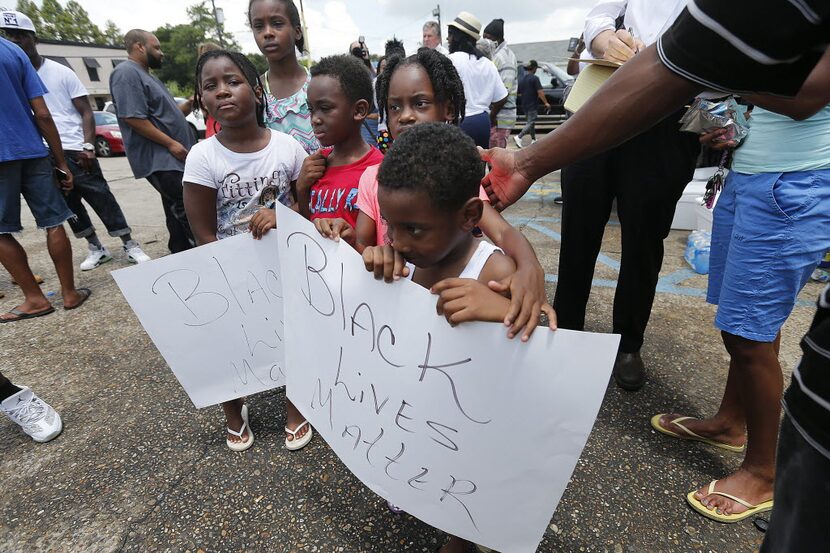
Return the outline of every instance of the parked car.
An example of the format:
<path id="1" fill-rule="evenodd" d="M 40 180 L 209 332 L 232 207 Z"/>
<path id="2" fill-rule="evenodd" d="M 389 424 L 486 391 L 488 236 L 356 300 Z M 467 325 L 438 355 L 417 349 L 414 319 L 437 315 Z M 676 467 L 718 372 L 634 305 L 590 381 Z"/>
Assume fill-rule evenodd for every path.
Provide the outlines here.
<path id="1" fill-rule="evenodd" d="M 196 139 L 200 139 L 205 137 L 205 130 L 206 128 L 204 118 L 201 112 L 196 109 L 186 116 L 186 120 L 191 128 L 191 131 Z M 107 101 L 103 110 L 112 114 L 116 114 L 115 106 L 111 101 Z M 180 97 L 174 97 L 175 101 L 180 105 L 188 100 L 184 98 Z"/>
<path id="2" fill-rule="evenodd" d="M 574 79 L 563 69 L 550 62 L 543 62 L 538 62 L 539 66 L 536 73 L 543 87 L 543 91 L 551 106 L 551 110 L 546 114 L 555 115 L 565 115 L 563 94 L 567 86 L 573 83 Z M 519 62 L 519 79 L 526 73 L 524 66 L 525 62 Z M 524 112 L 521 106 L 521 94 L 517 99 L 518 114 L 523 114 Z"/>
<path id="3" fill-rule="evenodd" d="M 125 153 L 124 145 L 116 116 L 111 113 L 103 111 L 93 111 L 96 126 L 95 151 L 97 156 L 102 157 L 109 157 L 114 154 Z"/>

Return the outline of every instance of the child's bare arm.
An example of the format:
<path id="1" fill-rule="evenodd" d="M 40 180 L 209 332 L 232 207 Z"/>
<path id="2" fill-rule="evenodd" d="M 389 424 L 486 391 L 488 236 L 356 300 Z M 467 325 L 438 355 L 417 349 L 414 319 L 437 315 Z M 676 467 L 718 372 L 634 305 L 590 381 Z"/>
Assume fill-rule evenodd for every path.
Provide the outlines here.
<path id="1" fill-rule="evenodd" d="M 477 280 L 464 278 L 449 278 L 436 283 L 431 289 L 431 293 L 438 294 L 437 311 L 439 315 L 443 315 L 452 326 L 469 321 L 502 322 L 510 306 L 509 299 L 493 291 L 485 284 Z"/>
<path id="2" fill-rule="evenodd" d="M 373 272 L 377 280 L 382 279 L 387 282 L 392 282 L 401 278 L 409 275 L 409 270 L 403 257 L 389 245 L 382 246 L 371 246 L 364 249 L 362 254 L 365 266 L 368 272 Z"/>
<path id="3" fill-rule="evenodd" d="M 510 225 L 488 202 L 484 202 L 484 211 L 479 226 L 486 235 L 509 256 L 515 260 L 517 266 L 513 272 L 498 278 L 492 278 L 488 285 L 495 291 L 506 294 L 511 298 L 510 307 L 503 322 L 509 327 L 511 336 L 523 331 L 523 337 L 529 337 L 538 324 L 539 314 L 543 312 L 547 314 L 551 329 L 556 329 L 556 317 L 553 309 L 548 302 L 546 293 L 544 272 L 531 246 L 522 233 Z"/>
<path id="4" fill-rule="evenodd" d="M 371 217 L 361 210 L 358 215 L 356 229 L 356 249 L 361 253 L 366 247 L 375 246 L 377 242 L 377 224 Z"/>
<path id="5" fill-rule="evenodd" d="M 309 206 L 311 194 L 311 187 L 322 177 L 325 172 L 326 166 L 326 158 L 318 151 L 303 160 L 301 171 L 295 185 L 296 195 L 299 211 L 306 219 L 310 219 L 311 215 Z"/>
<path id="6" fill-rule="evenodd" d="M 198 246 L 217 240 L 217 220 L 216 207 L 217 189 L 191 183 L 185 182 L 183 186 L 183 196 L 186 214 Z"/>

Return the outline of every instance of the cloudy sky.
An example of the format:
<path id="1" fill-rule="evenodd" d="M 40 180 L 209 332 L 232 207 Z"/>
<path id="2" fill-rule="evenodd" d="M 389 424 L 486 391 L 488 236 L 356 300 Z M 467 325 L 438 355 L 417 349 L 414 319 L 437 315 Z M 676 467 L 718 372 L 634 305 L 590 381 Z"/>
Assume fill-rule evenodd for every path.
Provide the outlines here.
<path id="1" fill-rule="evenodd" d="M 452 20 L 460 10 L 472 11 L 485 25 L 494 18 L 500 17 L 506 20 L 506 40 L 514 43 L 564 39 L 579 35 L 585 15 L 597 0 L 519 0 L 511 3 L 494 0 L 461 1 L 433 0 L 303 0 L 307 22 L 312 56 L 318 58 L 335 53 L 345 53 L 350 42 L 364 35 L 371 52 L 381 52 L 384 41 L 394 35 L 404 40 L 407 50 L 413 52 L 419 41 L 423 22 L 432 18 L 432 11 L 440 1 L 443 25 Z M 107 19 L 111 19 L 124 31 L 136 27 L 152 30 L 167 23 L 174 24 L 187 22 L 186 8 L 199 0 L 140 0 L 132 2 L 124 1 L 78 0 L 90 14 L 93 21 L 102 27 Z M 258 51 L 247 26 L 246 0 L 215 0 L 217 6 L 224 10 L 226 31 L 231 32 L 246 52 Z"/>

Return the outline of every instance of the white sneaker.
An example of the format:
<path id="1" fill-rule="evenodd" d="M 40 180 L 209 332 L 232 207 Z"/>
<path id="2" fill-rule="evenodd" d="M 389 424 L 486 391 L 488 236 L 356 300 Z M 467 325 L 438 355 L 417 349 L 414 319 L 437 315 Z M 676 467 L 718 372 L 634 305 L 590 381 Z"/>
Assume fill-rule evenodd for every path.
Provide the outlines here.
<path id="1" fill-rule="evenodd" d="M 138 243 L 134 241 L 131 241 L 123 245 L 123 249 L 129 262 L 136 264 L 143 263 L 151 260 L 151 258 L 143 251 Z"/>
<path id="2" fill-rule="evenodd" d="M 513 138 L 515 143 L 519 149 L 523 148 L 523 146 L 522 139 L 517 135 L 513 136 Z"/>
<path id="3" fill-rule="evenodd" d="M 80 269 L 83 271 L 89 271 L 108 261 L 112 260 L 112 256 L 104 245 L 100 249 L 90 243 L 89 248 L 89 252 L 87 257 L 80 265 Z"/>
<path id="4" fill-rule="evenodd" d="M 37 442 L 48 442 L 60 434 L 62 430 L 62 421 L 58 413 L 48 404 L 39 398 L 30 388 L 23 386 L 20 391 L 4 400 L 0 406 L 0 410 L 14 422 L 20 426 L 24 432 Z"/>

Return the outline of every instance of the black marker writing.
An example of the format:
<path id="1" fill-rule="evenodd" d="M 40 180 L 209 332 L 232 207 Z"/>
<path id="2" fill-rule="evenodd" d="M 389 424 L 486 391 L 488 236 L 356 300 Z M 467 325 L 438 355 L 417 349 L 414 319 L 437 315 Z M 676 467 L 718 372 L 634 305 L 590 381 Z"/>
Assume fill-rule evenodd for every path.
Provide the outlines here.
<path id="1" fill-rule="evenodd" d="M 457 501 L 464 509 L 472 523 L 474 527 L 478 530 L 477 524 L 476 523 L 466 504 L 457 497 L 459 495 L 470 495 L 476 491 L 477 487 L 474 482 L 467 480 L 457 480 L 454 476 L 450 475 L 452 482 L 448 488 L 441 490 L 444 492 L 440 499 L 442 503 L 446 497 L 450 497 Z M 453 491 L 458 483 L 466 483 L 470 485 L 470 489 L 466 491 Z"/>
<path id="2" fill-rule="evenodd" d="M 473 422 L 479 424 L 488 424 L 492 419 L 481 421 L 475 419 L 468 415 L 461 405 L 458 395 L 455 383 L 450 375 L 443 369 L 451 367 L 463 365 L 471 362 L 471 358 L 451 363 L 440 365 L 430 365 L 430 357 L 432 342 L 431 333 L 428 333 L 428 341 L 424 364 L 417 366 L 423 370 L 418 381 L 422 383 L 428 370 L 433 370 L 442 374 L 446 377 L 450 384 L 453 397 L 455 403 L 460 412 L 468 419 Z"/>
<path id="3" fill-rule="evenodd" d="M 198 291 L 202 279 L 199 274 L 189 269 L 177 269 L 163 274 L 154 281 L 151 287 L 151 292 L 155 295 L 159 295 L 159 290 L 163 281 L 185 309 L 192 315 L 196 322 L 192 323 L 185 322 L 185 326 L 198 327 L 207 325 L 221 318 L 229 311 L 229 301 L 220 293 L 209 291 Z M 208 319 L 203 321 L 201 316 L 197 312 L 197 306 L 207 305 L 212 305 L 211 315 L 206 317 Z M 180 277 L 174 279 L 173 275 L 180 276 L 191 281 L 190 286 L 184 285 L 181 291 L 174 285 L 173 280 L 180 281 Z M 209 297 L 212 301 L 203 303 Z M 204 309 L 198 309 L 199 313 Z"/>
<path id="4" fill-rule="evenodd" d="M 411 478 L 407 481 L 408 485 L 414 489 L 422 491 L 424 489 L 416 487 L 413 483 L 424 484 L 428 482 L 420 479 L 429 473 L 429 469 L 425 467 L 421 467 L 421 472 L 417 475 Z"/>
<path id="5" fill-rule="evenodd" d="M 289 248 L 292 240 L 295 236 L 304 237 L 312 244 L 322 257 L 322 265 L 318 267 L 309 266 L 309 245 L 304 243 L 304 261 L 306 268 L 306 280 L 307 290 L 300 290 L 309 304 L 313 309 L 322 315 L 328 317 L 333 315 L 335 311 L 335 303 L 333 295 L 321 273 L 326 269 L 328 263 L 326 254 L 318 242 L 308 234 L 301 232 L 293 232 L 285 241 Z M 322 285 L 328 297 L 328 301 L 331 305 L 324 308 L 319 307 L 314 303 L 313 299 L 311 278 L 312 274 L 316 277 L 315 281 Z"/>
<path id="6" fill-rule="evenodd" d="M 441 431 L 438 427 L 457 433 L 459 433 L 457 429 L 432 421 L 427 420 L 425 423 L 447 441 L 446 442 L 438 440 L 430 435 L 430 437 L 433 441 L 453 451 L 459 451 L 458 445 L 448 437 L 448 435 Z"/>
<path id="7" fill-rule="evenodd" d="M 389 472 L 390 467 L 394 464 L 398 464 L 398 460 L 402 457 L 404 453 L 406 448 L 404 443 L 402 441 L 400 450 L 396 456 L 392 458 L 385 456 L 388 462 L 385 468 L 385 472 L 388 477 L 394 480 L 399 480 L 393 477 Z"/>

